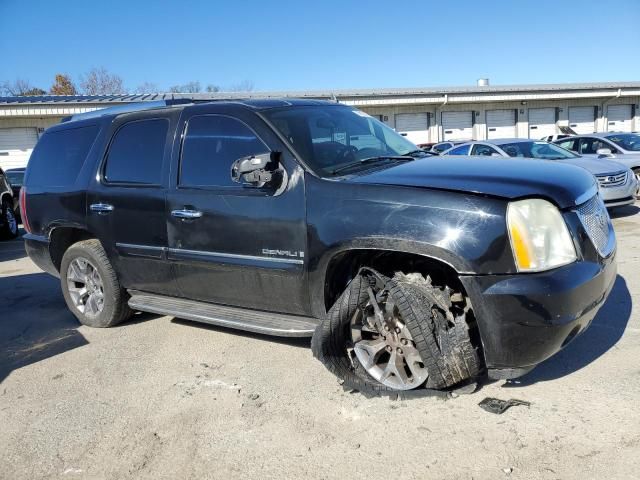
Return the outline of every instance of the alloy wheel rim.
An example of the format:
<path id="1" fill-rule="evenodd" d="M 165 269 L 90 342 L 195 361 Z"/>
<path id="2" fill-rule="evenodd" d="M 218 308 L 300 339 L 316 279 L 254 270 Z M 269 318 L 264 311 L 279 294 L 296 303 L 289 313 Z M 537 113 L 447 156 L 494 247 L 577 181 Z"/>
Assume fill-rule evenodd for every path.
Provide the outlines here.
<path id="1" fill-rule="evenodd" d="M 387 296 L 386 300 L 378 303 L 383 316 L 382 328 L 376 326 L 375 311 L 370 300 L 363 309 L 358 309 L 351 320 L 351 333 L 353 345 L 353 350 L 358 360 L 369 375 L 387 387 L 399 390 L 407 390 L 419 387 L 428 379 L 428 372 L 414 341 L 393 300 Z"/>
<path id="2" fill-rule="evenodd" d="M 91 316 L 97 316 L 104 308 L 104 286 L 100 275 L 96 267 L 88 260 L 82 257 L 77 257 L 69 265 L 67 273 L 67 281 L 68 291 L 75 308 L 81 313 Z"/>

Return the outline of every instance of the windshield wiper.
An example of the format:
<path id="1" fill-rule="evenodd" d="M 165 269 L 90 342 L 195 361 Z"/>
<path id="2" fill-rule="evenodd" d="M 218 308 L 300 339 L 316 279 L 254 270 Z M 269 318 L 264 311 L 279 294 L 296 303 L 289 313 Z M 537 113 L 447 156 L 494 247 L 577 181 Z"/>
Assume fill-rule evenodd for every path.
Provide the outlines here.
<path id="1" fill-rule="evenodd" d="M 382 156 L 370 157 L 349 163 L 333 170 L 331 173 L 335 175 L 340 172 L 353 168 L 353 167 L 369 163 L 372 163 L 380 161 L 393 160 L 411 161 L 415 159 L 410 156 Z"/>

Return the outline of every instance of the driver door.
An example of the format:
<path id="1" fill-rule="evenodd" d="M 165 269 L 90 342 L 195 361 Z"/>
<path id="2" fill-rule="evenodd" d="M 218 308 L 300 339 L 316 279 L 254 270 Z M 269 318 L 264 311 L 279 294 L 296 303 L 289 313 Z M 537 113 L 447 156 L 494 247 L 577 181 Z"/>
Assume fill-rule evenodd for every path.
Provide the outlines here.
<path id="1" fill-rule="evenodd" d="M 188 299 L 249 308 L 299 314 L 309 314 L 305 273 L 306 231 L 304 178 L 302 169 L 269 128 L 254 114 L 238 107 L 220 106 L 195 106 L 185 109 L 179 127 L 182 137 L 174 147 L 171 184 L 167 204 L 169 258 L 173 266 L 180 295 Z M 285 178 L 280 189 L 264 188 L 233 182 L 231 166 L 238 158 L 266 153 L 279 150 Z"/>

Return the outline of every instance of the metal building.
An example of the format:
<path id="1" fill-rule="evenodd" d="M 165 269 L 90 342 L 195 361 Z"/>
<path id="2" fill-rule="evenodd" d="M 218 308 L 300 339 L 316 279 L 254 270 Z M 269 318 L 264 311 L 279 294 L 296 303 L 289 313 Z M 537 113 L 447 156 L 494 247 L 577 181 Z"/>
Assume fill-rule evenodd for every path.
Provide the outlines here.
<path id="1" fill-rule="evenodd" d="M 26 165 L 32 149 L 44 129 L 69 115 L 127 103 L 177 98 L 212 99 L 229 99 L 241 96 L 255 98 L 294 97 L 332 99 L 354 106 L 378 118 L 414 142 L 423 143 L 454 139 L 481 139 L 505 137 L 540 138 L 558 133 L 561 126 L 569 126 L 578 133 L 613 131 L 640 131 L 640 82 L 607 82 L 602 83 L 495 86 L 483 85 L 462 87 L 395 89 L 370 89 L 331 91 L 228 93 L 196 94 L 155 94 L 143 95 L 0 97 L 0 167 L 7 168 Z"/>

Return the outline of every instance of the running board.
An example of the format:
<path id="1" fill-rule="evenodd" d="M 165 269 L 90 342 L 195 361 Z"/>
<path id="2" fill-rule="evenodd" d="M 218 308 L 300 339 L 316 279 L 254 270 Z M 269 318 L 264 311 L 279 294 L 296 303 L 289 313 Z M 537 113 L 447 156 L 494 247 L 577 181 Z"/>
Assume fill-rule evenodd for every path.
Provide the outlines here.
<path id="1" fill-rule="evenodd" d="M 287 314 L 276 313 L 225 306 L 134 291 L 129 291 L 131 297 L 128 302 L 129 306 L 135 310 L 169 316 L 262 334 L 285 337 L 311 337 L 317 325 L 317 321 L 313 318 Z"/>

